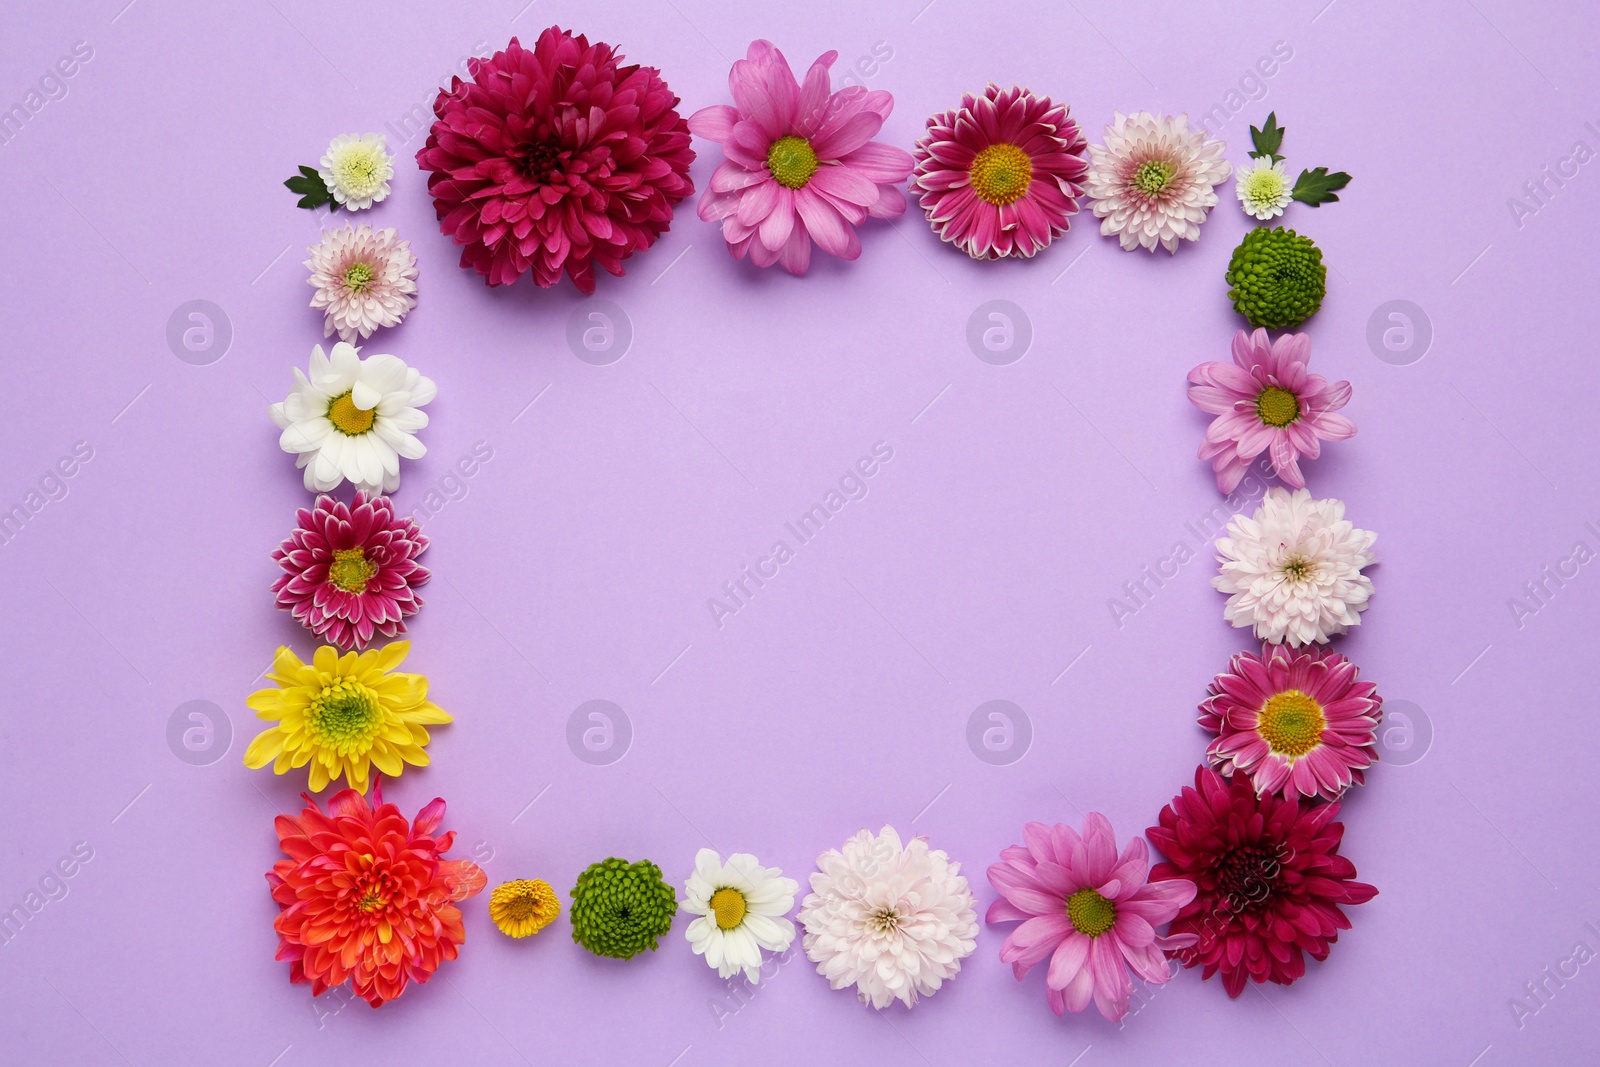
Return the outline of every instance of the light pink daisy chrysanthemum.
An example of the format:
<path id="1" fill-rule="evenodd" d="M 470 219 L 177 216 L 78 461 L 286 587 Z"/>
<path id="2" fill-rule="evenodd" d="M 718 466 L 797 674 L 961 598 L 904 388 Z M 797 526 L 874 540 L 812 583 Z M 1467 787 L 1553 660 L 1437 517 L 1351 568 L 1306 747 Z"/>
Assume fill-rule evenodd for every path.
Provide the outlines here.
<path id="1" fill-rule="evenodd" d="M 975 259 L 1033 256 L 1069 229 L 1069 218 L 1077 212 L 1087 165 L 1082 158 L 1087 142 L 1066 107 L 1018 86 L 1004 91 L 992 82 L 980 97 L 964 94 L 960 107 L 929 117 L 925 135 L 914 147 L 916 165 L 911 185 L 934 232 Z"/>
<path id="2" fill-rule="evenodd" d="M 1101 813 L 1089 813 L 1081 835 L 1066 825 L 1025 824 L 1023 845 L 1003 849 L 1000 862 L 987 868 L 989 881 L 1001 895 L 986 912 L 987 923 L 1020 921 L 1001 947 L 1000 960 L 1011 964 L 1019 981 L 1036 965 L 1049 959 L 1046 981 L 1047 999 L 1056 1015 L 1083 1011 L 1092 1000 L 1104 1017 L 1115 1022 L 1126 1015 L 1132 993 L 1130 969 L 1149 985 L 1165 984 L 1172 976 L 1165 952 L 1193 946 L 1196 935 L 1158 936 L 1155 927 L 1170 922 L 1196 895 L 1194 883 L 1181 879 L 1148 883 L 1149 849 L 1143 837 L 1134 837 L 1119 856 L 1111 824 Z"/>
<path id="3" fill-rule="evenodd" d="M 358 227 L 347 226 L 325 231 L 322 240 L 308 249 L 311 258 L 303 264 L 313 271 L 308 281 L 315 290 L 309 306 L 325 311 L 324 337 L 337 333 L 342 341 L 353 343 L 371 336 L 378 328 L 398 325 L 416 302 L 418 268 L 408 241 L 398 240 L 395 228 L 376 229 L 364 223 Z"/>
<path id="4" fill-rule="evenodd" d="M 722 222 L 723 235 L 733 256 L 766 267 L 779 263 L 792 274 L 804 274 L 809 267 L 812 241 L 829 254 L 851 261 L 859 257 L 862 247 L 853 227 L 871 218 L 896 218 L 904 212 L 907 203 L 899 187 L 911 171 L 912 159 L 904 150 L 872 140 L 893 108 L 889 92 L 853 86 L 832 93 L 828 72 L 838 53 L 829 50 L 815 61 L 800 84 L 781 52 L 765 39 L 750 44 L 747 58 L 734 63 L 728 80 L 735 104 L 704 107 L 687 120 L 692 133 L 720 143 L 725 153 L 698 205 L 701 220 Z"/>
<path id="5" fill-rule="evenodd" d="M 1225 143 L 1207 137 L 1204 130 L 1189 128 L 1187 116 L 1155 115 L 1146 111 L 1128 115 L 1117 112 L 1106 130 L 1105 144 L 1090 146 L 1091 165 L 1085 187 L 1095 215 L 1101 219 L 1101 234 L 1117 236 L 1124 251 L 1143 248 L 1152 252 L 1159 246 L 1174 254 L 1182 240 L 1198 240 L 1200 225 L 1219 200 L 1213 188 L 1231 174 L 1233 165 L 1224 158 Z"/>
<path id="6" fill-rule="evenodd" d="M 430 543 L 413 518 L 397 516 L 388 496 L 370 498 L 358 491 L 351 505 L 320 494 L 313 508 L 300 508 L 297 513 L 298 526 L 272 554 L 284 572 L 271 586 L 279 605 L 318 637 L 347 651 L 368 643 L 376 634 L 390 639 L 405 633 L 404 618 L 416 613 L 422 603 L 413 590 L 428 581 L 430 573 L 416 561 Z"/>
<path id="7" fill-rule="evenodd" d="M 1299 458 L 1317 459 L 1323 441 L 1342 441 L 1354 435 L 1357 427 L 1346 417 L 1335 413 L 1349 402 L 1352 392 L 1349 381 L 1331 382 L 1307 370 L 1311 352 L 1310 338 L 1303 334 L 1285 334 L 1272 341 L 1264 328 L 1253 332 L 1238 331 L 1232 343 L 1233 362 L 1207 361 L 1190 371 L 1188 397 L 1199 409 L 1217 416 L 1208 428 L 1198 457 L 1211 460 L 1220 492 L 1231 494 L 1258 455 L 1269 450 L 1274 475 L 1293 488 L 1304 488 L 1305 480 L 1299 466 Z"/>
<path id="8" fill-rule="evenodd" d="M 1364 783 L 1365 771 L 1376 759 L 1376 731 L 1382 719 L 1382 701 L 1373 682 L 1359 680 L 1359 669 L 1343 655 L 1317 646 L 1296 652 L 1281 645 L 1266 644 L 1259 655 L 1245 651 L 1234 656 L 1226 670 L 1211 682 L 1210 696 L 1201 706 L 1200 725 L 1218 737 L 1207 748 L 1211 762 L 1223 775 L 1248 774 L 1258 793 L 1335 800 L 1350 786 Z"/>

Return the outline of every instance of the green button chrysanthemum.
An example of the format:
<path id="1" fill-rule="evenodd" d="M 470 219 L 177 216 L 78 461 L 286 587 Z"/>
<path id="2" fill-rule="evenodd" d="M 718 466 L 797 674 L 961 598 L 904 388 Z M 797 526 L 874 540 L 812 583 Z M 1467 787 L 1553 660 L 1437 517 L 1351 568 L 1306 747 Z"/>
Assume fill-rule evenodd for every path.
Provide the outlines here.
<path id="1" fill-rule="evenodd" d="M 1309 239 L 1281 227 L 1252 229 L 1234 251 L 1225 276 L 1234 308 L 1255 328 L 1288 329 L 1297 327 L 1318 310 L 1326 291 L 1326 272 L 1320 249 Z"/>
<path id="2" fill-rule="evenodd" d="M 659 938 L 669 931 L 678 906 L 673 889 L 663 881 L 659 867 L 650 861 L 631 862 L 614 857 L 590 865 L 579 877 L 571 895 L 570 919 L 574 941 L 596 955 L 628 960 L 646 949 L 656 950 Z"/>

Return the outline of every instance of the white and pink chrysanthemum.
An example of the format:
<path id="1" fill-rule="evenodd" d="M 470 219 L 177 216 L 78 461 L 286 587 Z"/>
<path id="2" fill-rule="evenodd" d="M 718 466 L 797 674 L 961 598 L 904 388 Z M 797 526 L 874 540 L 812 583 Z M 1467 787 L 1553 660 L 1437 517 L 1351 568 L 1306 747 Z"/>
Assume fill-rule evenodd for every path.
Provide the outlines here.
<path id="1" fill-rule="evenodd" d="M 930 996 L 959 972 L 962 960 L 974 951 L 978 929 L 974 896 L 959 866 L 942 850 L 931 849 L 925 838 L 917 837 L 904 845 L 894 829 L 886 825 L 877 836 L 863 829 L 837 849 L 830 849 L 818 858 L 819 871 L 810 876 L 811 893 L 804 900 L 798 917 L 806 930 L 803 941 L 807 956 L 835 990 L 854 985 L 860 1001 L 881 1010 L 897 999 L 912 1008 L 920 996 Z"/>
<path id="2" fill-rule="evenodd" d="M 1360 681 L 1358 668 L 1343 655 L 1320 646 L 1296 651 L 1268 644 L 1259 653 L 1239 652 L 1210 685 L 1210 696 L 1201 706 L 1200 725 L 1217 736 L 1207 749 L 1210 760 L 1224 776 L 1242 772 L 1251 778 L 1257 793 L 1335 800 L 1350 786 L 1364 783 L 1366 769 L 1376 760 L 1376 731 L 1382 718 L 1382 700 L 1371 681 Z"/>
<path id="3" fill-rule="evenodd" d="M 989 867 L 988 879 L 1001 896 L 988 908 L 987 923 L 1021 921 L 1002 945 L 1000 956 L 1021 980 L 1034 966 L 1049 960 L 1046 982 L 1047 999 L 1055 1014 L 1083 1011 L 1092 1000 L 1105 1018 L 1116 1021 L 1126 1016 L 1132 993 L 1130 970 L 1149 985 L 1165 984 L 1172 976 L 1165 952 L 1194 945 L 1195 935 L 1160 936 L 1154 928 L 1171 921 L 1196 894 L 1194 883 L 1181 879 L 1149 883 L 1149 849 L 1143 837 L 1134 837 L 1119 855 L 1112 827 L 1103 814 L 1089 813 L 1081 835 L 1066 825 L 1025 824 L 1023 845 L 1003 849 L 1000 862 Z"/>
<path id="4" fill-rule="evenodd" d="M 418 268 L 408 241 L 398 239 L 395 228 L 375 229 L 365 222 L 358 227 L 346 226 L 325 231 L 320 242 L 309 247 L 310 258 L 303 264 L 312 270 L 308 283 L 316 290 L 309 306 L 325 312 L 324 337 L 338 333 L 340 340 L 351 343 L 370 337 L 378 328 L 398 325 L 416 302 Z"/>
<path id="5" fill-rule="evenodd" d="M 813 240 L 824 251 L 849 261 L 858 258 L 862 248 L 854 228 L 869 218 L 896 218 L 904 212 L 907 201 L 898 187 L 911 171 L 912 159 L 904 150 L 872 140 L 893 108 L 889 92 L 853 86 L 832 93 L 828 72 L 838 52 L 823 53 L 799 83 L 781 52 L 766 40 L 752 42 L 746 59 L 735 62 L 728 78 L 735 105 L 710 105 L 688 119 L 690 132 L 721 144 L 725 157 L 714 172 L 697 208 L 702 221 L 720 221 L 731 253 L 764 268 L 778 263 L 797 276 L 808 271 Z"/>
<path id="6" fill-rule="evenodd" d="M 1207 431 L 1198 456 L 1211 460 L 1220 492 L 1231 493 L 1259 454 L 1268 451 L 1275 475 L 1292 488 L 1306 485 L 1298 463 L 1301 456 L 1317 459 L 1323 440 L 1342 441 L 1356 434 L 1355 424 L 1336 412 L 1347 404 L 1353 393 L 1349 381 L 1331 382 L 1307 370 L 1312 348 L 1307 334 L 1285 334 L 1272 341 L 1264 328 L 1253 332 L 1237 331 L 1232 346 L 1233 362 L 1207 361 L 1189 372 L 1189 399 L 1200 409 L 1216 416 Z"/>
<path id="7" fill-rule="evenodd" d="M 1091 163 L 1085 188 L 1095 215 L 1101 219 L 1101 234 L 1118 237 L 1123 250 L 1163 248 L 1174 254 L 1182 240 L 1198 240 L 1200 226 L 1219 199 L 1213 188 L 1229 176 L 1233 167 L 1223 156 L 1225 143 L 1207 137 L 1205 131 L 1190 127 L 1186 115 L 1171 116 L 1140 112 L 1126 116 L 1118 111 L 1106 129 L 1105 144 L 1090 146 Z"/>
<path id="8" fill-rule="evenodd" d="M 1250 628 L 1259 640 L 1296 646 L 1323 644 L 1358 624 L 1373 592 L 1373 583 L 1362 571 L 1376 559 L 1371 549 L 1377 534 L 1356 528 L 1345 517 L 1345 505 L 1340 499 L 1313 499 L 1307 489 L 1289 490 L 1275 486 L 1269 489 L 1253 516 L 1235 515 L 1227 528 L 1227 535 L 1216 542 L 1221 572 L 1211 580 L 1214 587 L 1228 595 L 1223 617 L 1236 628 Z"/>
<path id="9" fill-rule="evenodd" d="M 1082 157 L 1087 143 L 1067 107 L 1019 87 L 1003 90 L 991 83 L 981 96 L 964 95 L 960 107 L 929 117 L 925 136 L 914 146 L 915 168 L 911 185 L 929 222 L 942 241 L 952 243 L 975 259 L 1033 256 L 1069 229 L 1069 218 L 1076 213 L 1087 166 Z"/>

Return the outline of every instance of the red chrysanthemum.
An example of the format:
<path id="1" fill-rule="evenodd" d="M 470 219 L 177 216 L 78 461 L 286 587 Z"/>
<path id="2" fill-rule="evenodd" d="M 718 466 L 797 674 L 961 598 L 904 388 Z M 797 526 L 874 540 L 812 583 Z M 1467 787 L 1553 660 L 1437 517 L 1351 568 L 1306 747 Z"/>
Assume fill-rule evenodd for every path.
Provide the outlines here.
<path id="1" fill-rule="evenodd" d="M 464 247 L 460 263 L 483 274 L 491 286 L 511 283 L 530 268 L 538 286 L 554 286 L 564 269 L 582 293 L 594 292 L 594 263 L 620 277 L 624 258 L 648 248 L 669 227 L 674 206 L 694 190 L 687 172 L 694 158 L 687 123 L 675 109 L 678 100 L 653 68 L 621 64 L 615 48 L 551 26 L 529 51 L 514 37 L 503 52 L 470 61 L 471 83 L 455 78 L 434 102 L 436 121 L 416 160 L 426 172 L 442 231 Z"/>
<path id="2" fill-rule="evenodd" d="M 405 632 L 404 618 L 416 613 L 422 602 L 413 591 L 431 576 L 416 560 L 429 544 L 413 519 L 397 515 L 389 498 L 380 496 L 369 499 L 359 491 L 350 506 L 327 495 L 318 496 L 314 508 L 297 510 L 298 527 L 272 554 L 284 572 L 271 586 L 278 603 L 316 636 L 347 650 L 367 643 L 377 634 L 390 639 Z"/>
<path id="3" fill-rule="evenodd" d="M 435 837 L 444 815 L 445 801 L 435 798 L 409 823 L 394 805 L 383 803 L 380 785 L 374 784 L 372 806 L 355 790 L 343 790 L 329 799 L 327 815 L 307 793 L 307 806 L 298 818 L 280 815 L 275 824 L 282 849 L 289 858 L 277 862 L 266 877 L 281 911 L 274 925 L 281 938 L 275 959 L 291 963 L 291 983 L 312 985 L 313 996 L 349 981 L 354 992 L 375 1007 L 400 996 L 410 981 L 427 982 L 442 961 L 456 958 L 465 935 L 460 912 L 454 903 L 482 891 L 486 874 L 470 861 L 441 859 L 453 844 L 454 831 Z"/>
<path id="4" fill-rule="evenodd" d="M 1305 974 L 1305 955 L 1324 961 L 1340 931 L 1351 926 L 1340 905 L 1362 904 L 1377 894 L 1375 887 L 1355 880 L 1355 866 L 1338 852 L 1345 826 L 1336 820 L 1339 803 L 1308 805 L 1274 796 L 1258 797 L 1247 775 L 1237 774 L 1228 781 L 1209 768 L 1200 767 L 1193 788 L 1186 787 L 1159 815 L 1160 825 L 1147 829 L 1147 837 L 1169 858 L 1151 871 L 1150 882 L 1183 877 L 1197 885 L 1198 895 L 1181 909 L 1169 928 L 1169 935 L 1195 934 L 1195 945 L 1168 953 L 1188 967 L 1203 966 L 1205 980 L 1220 971 L 1229 996 L 1239 997 L 1247 979 L 1288 985 Z"/>

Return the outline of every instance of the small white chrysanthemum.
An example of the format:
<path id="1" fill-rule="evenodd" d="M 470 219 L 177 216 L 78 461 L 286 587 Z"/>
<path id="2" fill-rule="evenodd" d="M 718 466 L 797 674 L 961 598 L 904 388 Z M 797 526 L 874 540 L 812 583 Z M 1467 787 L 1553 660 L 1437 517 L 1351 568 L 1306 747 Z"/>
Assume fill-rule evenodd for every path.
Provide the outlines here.
<path id="1" fill-rule="evenodd" d="M 931 850 L 924 838 L 915 838 L 905 847 L 893 828 L 886 825 L 877 836 L 864 829 L 844 843 L 843 849 L 822 853 L 799 917 L 806 930 L 803 943 L 808 957 L 835 990 L 854 985 L 861 1001 L 881 1010 L 896 998 L 911 1008 L 919 996 L 931 995 L 960 970 L 960 961 L 974 951 L 978 929 L 973 895 L 959 867 L 943 850 Z"/>
<path id="2" fill-rule="evenodd" d="M 696 955 L 703 955 L 708 966 L 715 968 L 721 978 L 727 979 L 742 970 L 750 984 L 759 984 L 763 949 L 781 953 L 788 949 L 797 931 L 785 916 L 793 908 L 799 883 L 783 876 L 780 869 L 763 867 L 752 854 L 734 853 L 725 865 L 716 851 L 705 847 L 697 852 L 694 871 L 685 882 L 684 910 L 697 916 L 689 925 L 685 934 Z"/>
<path id="3" fill-rule="evenodd" d="M 331 196 L 347 210 L 366 209 L 386 198 L 391 191 L 389 181 L 393 176 L 393 157 L 388 154 L 384 134 L 371 133 L 362 135 L 344 134 L 336 136 L 321 159 L 318 172 Z"/>
<path id="4" fill-rule="evenodd" d="M 1280 216 L 1292 200 L 1292 188 L 1285 173 L 1285 164 L 1282 159 L 1274 163 L 1270 156 L 1257 156 L 1251 158 L 1251 165 L 1239 167 L 1235 183 L 1236 193 L 1245 213 L 1259 220 L 1266 220 Z"/>
<path id="5" fill-rule="evenodd" d="M 347 480 L 370 496 L 394 491 L 399 485 L 399 458 L 418 459 L 427 451 L 413 433 L 428 424 L 428 416 L 419 410 L 437 395 L 435 383 L 393 355 L 381 354 L 362 359 L 356 346 L 339 341 L 327 356 L 320 345 L 314 347 L 308 375 L 295 367 L 296 384 L 284 402 L 270 405 L 269 415 L 282 430 L 280 448 L 297 456 L 297 466 L 304 469 L 304 487 L 314 492 L 328 492 Z"/>
<path id="6" fill-rule="evenodd" d="M 308 282 L 316 289 L 309 306 L 325 310 L 325 337 L 337 332 L 341 340 L 351 342 L 370 337 L 377 328 L 397 325 L 416 303 L 418 267 L 408 241 L 399 240 L 393 227 L 375 231 L 368 223 L 357 227 L 347 226 L 326 231 L 321 241 L 308 249 L 312 257 L 303 264 L 313 270 Z"/>
<path id="7" fill-rule="evenodd" d="M 1345 504 L 1337 499 L 1313 499 L 1307 489 L 1271 488 L 1252 517 L 1234 515 L 1225 537 L 1216 541 L 1221 569 L 1211 584 L 1228 595 L 1224 618 L 1237 628 L 1252 627 L 1257 639 L 1296 647 L 1323 643 L 1357 625 L 1373 591 L 1372 582 L 1361 571 L 1376 560 L 1371 548 L 1377 534 L 1356 528 L 1344 518 Z"/>
<path id="8" fill-rule="evenodd" d="M 1232 165 L 1224 158 L 1225 146 L 1220 140 L 1208 139 L 1204 130 L 1190 128 L 1186 116 L 1157 116 L 1145 111 L 1126 116 L 1118 111 L 1107 128 L 1104 145 L 1090 145 L 1091 164 L 1085 187 L 1095 215 L 1101 219 L 1101 234 L 1117 236 L 1124 250 L 1164 248 L 1174 253 L 1182 240 L 1196 240 L 1211 207 L 1220 202 L 1213 188 L 1232 174 Z"/>

